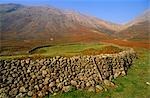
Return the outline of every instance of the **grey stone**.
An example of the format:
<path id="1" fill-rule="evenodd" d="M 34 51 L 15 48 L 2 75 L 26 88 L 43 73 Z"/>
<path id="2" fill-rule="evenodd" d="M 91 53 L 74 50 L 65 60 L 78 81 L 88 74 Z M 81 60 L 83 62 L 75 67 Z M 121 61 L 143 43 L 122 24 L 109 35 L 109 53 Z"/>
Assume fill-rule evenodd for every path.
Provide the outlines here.
<path id="1" fill-rule="evenodd" d="M 87 82 L 86 85 L 87 87 L 91 86 L 90 82 Z"/>
<path id="2" fill-rule="evenodd" d="M 62 91 L 67 92 L 71 91 L 73 89 L 72 86 L 63 86 Z"/>
<path id="3" fill-rule="evenodd" d="M 35 85 L 34 88 L 38 90 L 39 90 L 39 86 L 37 85 Z"/>
<path id="4" fill-rule="evenodd" d="M 23 98 L 24 95 L 21 93 L 20 93 L 14 98 Z"/>
<path id="5" fill-rule="evenodd" d="M 49 86 L 50 88 L 56 85 L 54 81 L 50 83 Z"/>
<path id="6" fill-rule="evenodd" d="M 110 87 L 114 86 L 114 82 L 113 84 L 112 82 L 108 80 L 105 80 L 103 81 L 106 86 L 112 86 Z"/>
<path id="7" fill-rule="evenodd" d="M 0 93 L 0 98 L 9 98 L 6 93 Z"/>
<path id="8" fill-rule="evenodd" d="M 80 85 L 83 90 L 85 88 L 85 84 L 83 80 Z"/>
<path id="9" fill-rule="evenodd" d="M 47 69 L 46 68 L 45 64 L 44 67 L 43 65 L 41 69 L 43 70 Z"/>
<path id="10" fill-rule="evenodd" d="M 58 79 L 56 79 L 56 83 L 59 83 L 61 81 Z"/>
<path id="11" fill-rule="evenodd" d="M 28 93 L 28 96 L 32 96 L 33 94 L 33 92 L 32 91 L 28 91 L 27 95 Z"/>
<path id="12" fill-rule="evenodd" d="M 40 91 L 39 90 L 38 95 L 39 97 L 43 97 L 43 93 Z"/>
<path id="13" fill-rule="evenodd" d="M 95 87 L 92 86 L 88 88 L 88 91 L 91 92 L 95 92 L 96 88 L 95 90 Z"/>
<path id="14" fill-rule="evenodd" d="M 29 69 L 28 68 L 27 73 L 30 73 L 32 71 Z"/>
<path id="15" fill-rule="evenodd" d="M 26 92 L 26 91 L 25 87 L 21 86 L 23 87 L 20 87 L 19 92 L 22 92 L 20 93 L 25 92 Z"/>
<path id="16" fill-rule="evenodd" d="M 49 79 L 51 78 L 47 77 L 46 77 L 44 81 L 44 83 L 45 85 L 49 83 Z"/>
<path id="17" fill-rule="evenodd" d="M 74 86 L 78 85 L 77 84 L 77 82 L 73 80 L 71 80 L 71 84 Z"/>
<path id="18" fill-rule="evenodd" d="M 96 92 L 100 92 L 103 91 L 103 87 L 99 85 L 96 85 Z"/>
<path id="19" fill-rule="evenodd" d="M 26 59 L 26 63 L 29 64 L 30 63 L 30 59 Z"/>
<path id="20" fill-rule="evenodd" d="M 56 86 L 61 89 L 63 87 L 63 83 L 60 83 Z"/>
<path id="21" fill-rule="evenodd" d="M 47 72 L 48 71 L 44 70 L 42 72 L 42 76 L 46 76 Z"/>
<path id="22" fill-rule="evenodd" d="M 7 78 L 8 82 L 7 80 L 8 85 L 10 83 L 12 83 L 13 79 L 13 77 L 9 77 Z"/>
<path id="23" fill-rule="evenodd" d="M 43 84 L 39 84 L 39 88 L 43 88 Z"/>
<path id="24" fill-rule="evenodd" d="M 31 76 L 33 80 L 34 78 L 35 80 L 36 76 L 34 74 Z"/>
<path id="25" fill-rule="evenodd" d="M 9 93 L 9 95 L 17 95 L 18 91 L 18 89 L 17 88 L 13 88 Z"/>
<path id="26" fill-rule="evenodd" d="M 115 80 L 121 73 L 120 71 L 116 71 L 114 75 Z"/>

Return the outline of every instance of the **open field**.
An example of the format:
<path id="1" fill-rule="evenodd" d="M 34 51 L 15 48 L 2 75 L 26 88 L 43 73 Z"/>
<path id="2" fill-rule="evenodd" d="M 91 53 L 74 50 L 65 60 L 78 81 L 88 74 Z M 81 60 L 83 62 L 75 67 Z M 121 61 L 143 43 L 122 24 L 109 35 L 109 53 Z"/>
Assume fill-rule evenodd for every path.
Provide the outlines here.
<path id="1" fill-rule="evenodd" d="M 105 46 L 106 45 L 98 44 L 72 44 L 68 45 L 58 45 L 44 48 L 40 48 L 34 51 L 33 52 L 33 53 L 40 54 L 49 55 L 53 56 L 60 55 L 79 55 L 80 52 L 84 50 L 89 48 L 100 49 L 100 48 Z"/>
<path id="2" fill-rule="evenodd" d="M 68 40 L 63 39 L 58 41 L 41 40 L 28 40 L 20 41 L 22 40 L 14 41 L 0 41 L 0 53 L 1 57 L 3 55 L 15 55 L 20 54 L 25 55 L 29 55 L 28 52 L 30 50 L 31 50 L 36 47 L 41 46 L 54 45 L 65 44 L 69 44 L 68 42 L 75 44 L 84 43 L 92 43 L 94 42 L 86 40 L 86 39 L 82 41 L 78 40 L 79 39 L 81 38 L 79 37 L 74 37 L 74 39 L 73 38 Z M 138 48 L 136 47 L 138 47 L 150 49 L 150 40 L 133 41 L 126 40 L 120 39 L 104 39 L 98 38 L 100 39 L 96 39 L 96 41 L 94 43 L 99 43 L 104 44 L 109 43 L 109 44 L 111 43 L 117 45 L 128 47 Z M 84 36 L 80 37 L 83 38 L 83 37 Z M 77 40 L 74 40 L 75 38 Z"/>
<path id="3" fill-rule="evenodd" d="M 30 53 L 35 54 L 39 54 L 51 56 L 56 56 L 58 55 L 63 56 L 67 56 L 82 55 L 96 55 L 104 53 L 117 53 L 122 51 L 123 50 L 118 47 L 109 45 L 99 44 L 94 44 L 90 43 L 92 44 L 69 44 L 59 45 L 47 47 L 35 49 L 33 52 Z"/>
<path id="4" fill-rule="evenodd" d="M 30 50 L 30 53 L 26 54 L 21 54 L 21 53 L 17 55 L 7 56 L 8 55 L 4 56 L 1 56 L 0 59 L 7 59 L 24 58 L 30 57 L 33 58 L 41 58 L 46 57 L 59 56 L 57 55 L 62 56 L 64 56 L 69 57 L 67 56 L 83 55 L 91 55 L 108 54 L 117 53 L 122 51 L 121 47 L 104 44 L 94 43 L 85 44 L 85 43 L 83 44 L 75 43 L 73 44 L 66 44 L 52 45 L 37 47 Z"/>

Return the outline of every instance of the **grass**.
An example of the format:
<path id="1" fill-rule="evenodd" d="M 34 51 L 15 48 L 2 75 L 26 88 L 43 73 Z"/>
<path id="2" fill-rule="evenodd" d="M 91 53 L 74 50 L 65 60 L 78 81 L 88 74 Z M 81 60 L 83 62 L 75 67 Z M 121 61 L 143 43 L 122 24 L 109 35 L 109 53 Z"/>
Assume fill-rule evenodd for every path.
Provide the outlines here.
<path id="1" fill-rule="evenodd" d="M 0 56 L 0 59 L 18 59 L 18 58 L 20 59 L 29 57 L 32 58 L 41 58 L 48 57 L 59 56 L 57 55 L 61 56 L 65 56 L 67 57 L 77 55 L 94 55 L 98 54 L 96 55 L 103 53 L 116 53 L 121 51 L 121 49 L 119 47 L 115 46 L 108 45 L 102 44 L 96 43 L 98 44 L 89 43 L 87 44 L 83 43 L 85 44 L 81 44 L 77 43 L 79 44 L 69 44 L 53 45 L 48 47 L 44 47 L 44 46 L 39 48 L 31 49 L 35 51 L 30 52 L 30 54 L 21 54 L 10 56 Z"/>
<path id="2" fill-rule="evenodd" d="M 70 92 L 64 93 L 58 93 L 58 94 L 54 96 L 50 95 L 45 97 L 46 98 L 150 98 L 150 85 L 147 85 L 146 82 L 150 82 L 150 76 L 149 78 L 150 72 L 150 61 L 149 55 L 150 57 L 150 51 L 146 49 L 135 49 L 137 52 L 139 56 L 139 57 L 134 63 L 128 71 L 128 75 L 123 77 L 120 77 L 113 81 L 117 86 L 116 88 L 108 89 L 108 90 L 101 93 L 90 93 L 86 91 L 76 90 Z"/>
<path id="3" fill-rule="evenodd" d="M 81 51 L 85 50 L 86 49 L 92 48 L 97 49 L 99 49 L 107 45 L 97 44 L 68 44 L 70 45 L 66 44 L 68 45 L 58 45 L 50 47 L 40 48 L 34 51 L 33 50 L 33 54 L 40 54 L 52 56 L 60 55 L 64 56 L 65 55 L 69 56 L 67 55 L 79 55 Z"/>
<path id="4" fill-rule="evenodd" d="M 111 46 L 106 46 L 99 48 L 101 49 L 96 49 L 92 48 L 86 49 L 82 51 L 81 50 L 81 54 L 86 55 L 92 55 L 105 54 L 111 54 L 118 53 L 124 50 L 120 48 L 115 46 L 109 45 Z"/>

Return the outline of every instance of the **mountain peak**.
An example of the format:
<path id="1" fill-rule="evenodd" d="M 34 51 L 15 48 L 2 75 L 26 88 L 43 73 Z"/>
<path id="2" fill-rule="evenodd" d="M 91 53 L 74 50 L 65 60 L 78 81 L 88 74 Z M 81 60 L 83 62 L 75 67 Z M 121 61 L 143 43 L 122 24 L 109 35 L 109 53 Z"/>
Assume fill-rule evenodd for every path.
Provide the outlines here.
<path id="1" fill-rule="evenodd" d="M 5 13 L 14 11 L 20 8 L 25 7 L 23 5 L 11 3 L 7 3 L 9 4 L 0 4 L 0 13 Z"/>

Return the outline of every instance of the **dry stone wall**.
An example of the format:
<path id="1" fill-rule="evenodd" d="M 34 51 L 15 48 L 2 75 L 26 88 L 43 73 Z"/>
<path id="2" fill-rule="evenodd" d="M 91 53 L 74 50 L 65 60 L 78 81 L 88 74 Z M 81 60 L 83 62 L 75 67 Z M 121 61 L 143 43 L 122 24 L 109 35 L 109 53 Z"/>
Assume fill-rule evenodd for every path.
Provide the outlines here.
<path id="1" fill-rule="evenodd" d="M 130 50 L 121 52 L 117 54 L 107 54 L 103 55 L 87 56 L 75 56 L 67 58 L 65 57 L 58 56 L 50 58 L 33 60 L 32 59 L 14 60 L 0 60 L 0 89 L 1 93 L 4 93 L 8 95 L 12 98 L 14 97 L 19 98 L 27 95 L 30 96 L 36 95 L 40 97 L 44 96 L 49 93 L 53 93 L 61 91 L 67 92 L 68 91 L 73 87 L 77 89 L 87 89 L 90 91 L 92 91 L 98 88 L 99 90 L 103 89 L 101 85 L 106 84 L 104 85 L 109 85 L 108 86 L 112 84 L 111 79 L 116 78 L 121 75 L 121 76 L 126 75 L 128 69 L 131 65 L 133 61 L 136 57 L 136 53 L 132 49 Z"/>

